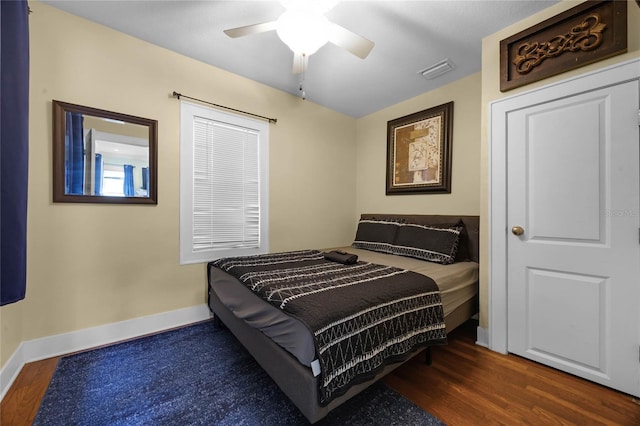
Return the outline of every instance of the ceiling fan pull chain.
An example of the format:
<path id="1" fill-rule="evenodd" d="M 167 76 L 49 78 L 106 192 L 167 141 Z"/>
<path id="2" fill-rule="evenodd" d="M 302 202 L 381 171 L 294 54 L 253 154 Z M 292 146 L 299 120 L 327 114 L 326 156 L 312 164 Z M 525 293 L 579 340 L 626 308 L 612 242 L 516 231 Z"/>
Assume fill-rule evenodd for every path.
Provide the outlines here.
<path id="1" fill-rule="evenodd" d="M 299 89 L 302 100 L 306 100 L 306 94 L 303 87 L 306 71 L 306 66 L 305 66 L 300 74 L 300 78 Z"/>
<path id="2" fill-rule="evenodd" d="M 306 100 L 306 94 L 303 87 L 303 83 L 301 80 L 300 84 L 299 89 L 302 100 Z"/>

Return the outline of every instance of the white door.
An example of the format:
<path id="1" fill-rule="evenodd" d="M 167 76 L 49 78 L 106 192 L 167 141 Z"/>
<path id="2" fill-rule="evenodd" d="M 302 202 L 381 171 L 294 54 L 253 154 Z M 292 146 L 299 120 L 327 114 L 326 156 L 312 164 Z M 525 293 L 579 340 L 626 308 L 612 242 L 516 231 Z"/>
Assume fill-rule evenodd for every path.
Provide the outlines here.
<path id="1" fill-rule="evenodd" d="M 635 80 L 595 90 L 584 86 L 578 94 L 560 97 L 552 88 L 541 102 L 510 111 L 507 118 L 507 259 L 508 351 L 636 396 L 640 396 L 640 323 L 640 190 L 639 81 Z"/>

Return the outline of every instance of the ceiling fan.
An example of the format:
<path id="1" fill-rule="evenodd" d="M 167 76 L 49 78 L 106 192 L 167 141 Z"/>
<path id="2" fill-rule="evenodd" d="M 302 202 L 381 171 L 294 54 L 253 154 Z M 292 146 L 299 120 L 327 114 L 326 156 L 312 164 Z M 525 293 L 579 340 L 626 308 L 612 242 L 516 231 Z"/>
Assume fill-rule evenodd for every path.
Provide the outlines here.
<path id="1" fill-rule="evenodd" d="M 343 27 L 331 22 L 324 15 L 337 4 L 337 0 L 284 0 L 280 1 L 286 9 L 276 21 L 261 23 L 224 30 L 227 36 L 234 38 L 276 30 L 280 39 L 294 52 L 293 65 L 293 74 L 305 73 L 308 63 L 308 57 L 328 42 L 343 48 L 362 59 L 366 58 L 374 46 L 373 42 Z"/>

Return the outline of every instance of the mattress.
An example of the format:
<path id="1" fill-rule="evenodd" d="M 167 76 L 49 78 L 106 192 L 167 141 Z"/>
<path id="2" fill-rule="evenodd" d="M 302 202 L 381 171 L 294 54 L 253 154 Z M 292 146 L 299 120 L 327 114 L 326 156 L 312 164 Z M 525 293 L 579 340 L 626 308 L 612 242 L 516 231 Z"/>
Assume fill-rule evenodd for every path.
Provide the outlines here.
<path id="1" fill-rule="evenodd" d="M 301 364 L 310 367 L 316 357 L 312 334 L 303 323 L 257 297 L 248 289 L 232 276 L 214 267 L 209 268 L 209 284 L 220 300 L 235 316 L 254 328 L 258 329 L 298 359 Z M 416 259 L 348 247 L 342 247 L 328 250 L 343 250 L 357 255 L 360 261 L 392 266 L 412 271 L 431 277 L 439 287 L 446 321 L 447 315 L 477 295 L 478 288 L 479 265 L 475 262 L 458 262 L 448 265 L 443 265 Z"/>

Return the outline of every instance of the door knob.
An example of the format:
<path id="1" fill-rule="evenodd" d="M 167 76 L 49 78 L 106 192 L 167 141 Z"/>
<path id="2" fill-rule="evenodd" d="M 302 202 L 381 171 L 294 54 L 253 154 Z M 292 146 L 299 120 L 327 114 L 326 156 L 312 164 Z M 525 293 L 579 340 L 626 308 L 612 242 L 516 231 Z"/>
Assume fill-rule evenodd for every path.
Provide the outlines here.
<path id="1" fill-rule="evenodd" d="M 511 231 L 514 235 L 519 236 L 523 234 L 524 234 L 524 230 L 522 227 L 518 226 L 513 226 L 515 227 L 512 227 Z"/>

